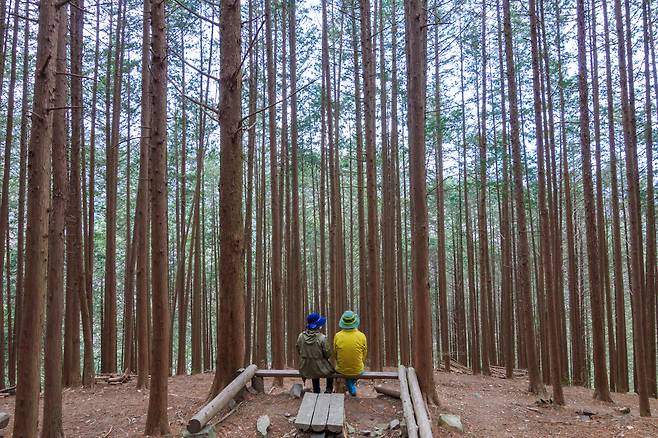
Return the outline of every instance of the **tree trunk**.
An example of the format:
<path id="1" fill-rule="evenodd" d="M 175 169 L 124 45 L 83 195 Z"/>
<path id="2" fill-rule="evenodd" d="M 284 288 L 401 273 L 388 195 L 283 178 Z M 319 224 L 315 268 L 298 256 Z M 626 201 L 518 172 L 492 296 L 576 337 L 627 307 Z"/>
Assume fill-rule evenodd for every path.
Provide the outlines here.
<path id="1" fill-rule="evenodd" d="M 64 293 L 64 244 L 65 212 L 67 200 L 66 174 L 67 164 L 67 138 L 66 109 L 53 110 L 52 147 L 52 193 L 48 232 L 48 263 L 46 317 L 46 338 L 44 344 L 44 393 L 42 438 L 50 438 L 63 437 L 62 414 L 62 343 L 61 330 L 63 315 Z M 67 68 L 66 34 L 68 26 L 68 4 L 58 8 L 59 21 L 57 28 L 57 52 L 55 66 L 57 72 L 65 72 Z M 54 108 L 63 108 L 67 107 L 67 77 L 59 73 L 55 80 Z"/>
<path id="2" fill-rule="evenodd" d="M 546 293 L 546 301 L 548 325 L 548 338 L 550 357 L 550 364 L 545 364 L 550 367 L 550 380 L 553 391 L 553 397 L 556 404 L 564 406 L 564 398 L 561 383 L 561 377 L 560 358 L 558 342 L 558 330 L 556 316 L 556 297 L 555 278 L 553 274 L 553 257 L 557 255 L 552 253 L 551 242 L 550 218 L 547 207 L 546 190 L 546 167 L 544 150 L 547 146 L 544 141 L 542 114 L 542 102 L 540 86 L 540 75 L 537 6 L 535 0 L 530 0 L 529 5 L 530 12 L 533 82 L 533 94 L 536 138 L 538 169 L 538 196 L 540 228 L 540 246 L 543 277 L 539 277 L 538 281 L 543 282 Z"/>
<path id="3" fill-rule="evenodd" d="M 512 242 L 510 222 L 510 194 L 508 140 L 507 123 L 506 98 L 504 80 L 503 53 L 501 31 L 500 0 L 496 0 L 497 22 L 500 83 L 501 107 L 501 123 L 502 127 L 501 140 L 502 158 L 503 162 L 502 169 L 503 174 L 502 193 L 500 209 L 501 213 L 500 231 L 501 251 L 501 288 L 502 296 L 501 311 L 503 355 L 506 369 L 506 378 L 513 378 L 513 371 L 515 363 L 514 356 L 514 312 L 513 308 L 512 271 L 513 266 L 512 253 Z"/>
<path id="4" fill-rule="evenodd" d="M 141 117 L 140 159 L 138 193 L 138 197 L 136 205 L 136 220 L 138 228 L 137 254 L 136 293 L 137 349 L 138 360 L 137 367 L 138 374 L 137 383 L 137 388 L 143 388 L 148 386 L 150 368 L 149 363 L 149 332 L 148 301 L 149 297 L 148 258 L 149 198 L 149 143 L 151 111 L 150 97 L 151 73 L 148 68 L 142 68 L 141 85 Z M 150 65 L 150 11 L 151 1 L 144 1 L 142 23 L 142 66 Z"/>
<path id="5" fill-rule="evenodd" d="M 170 432 L 167 417 L 167 405 L 169 330 L 169 324 L 167 241 L 167 151 L 166 124 L 167 67 L 165 11 L 165 3 L 151 0 L 151 78 L 150 89 L 151 107 L 150 132 L 151 194 L 151 265 L 153 292 L 152 297 L 152 311 L 153 323 L 151 363 L 151 380 L 148 411 L 145 430 L 146 435 L 166 434 Z"/>
<path id="6" fill-rule="evenodd" d="M 13 336 L 14 341 L 9 355 L 9 384 L 16 384 L 16 363 L 20 340 L 23 296 L 24 292 L 24 239 L 25 213 L 27 149 L 28 135 L 27 129 L 28 125 L 28 64 L 29 58 L 28 54 L 29 48 L 29 4 L 26 2 L 25 11 L 23 56 L 22 73 L 21 117 L 20 136 L 20 152 L 19 175 L 18 206 L 17 247 L 15 301 Z"/>
<path id="7" fill-rule="evenodd" d="M 445 216 L 444 170 L 443 161 L 443 135 L 444 129 L 443 125 L 441 99 L 440 65 L 439 56 L 440 49 L 438 39 L 438 26 L 434 26 L 435 74 L 436 140 L 435 151 L 436 181 L 437 235 L 437 253 L 439 317 L 440 325 L 437 341 L 440 337 L 441 354 L 439 357 L 445 371 L 450 372 L 450 353 L 448 311 L 448 296 L 446 272 L 446 249 Z"/>
<path id="8" fill-rule="evenodd" d="M 647 215 L 646 236 L 646 267 L 645 294 L 646 322 L 645 320 L 647 347 L 646 355 L 647 361 L 647 383 L 649 395 L 657 398 L 656 373 L 656 266 L 656 245 L 655 206 L 653 172 L 653 144 L 651 90 L 651 80 L 649 62 L 649 19 L 650 9 L 646 0 L 643 3 L 644 56 L 645 94 L 645 113 L 646 121 L 645 132 L 647 173 L 646 196 Z"/>
<path id="9" fill-rule="evenodd" d="M 592 261 L 588 265 L 588 269 L 592 320 L 595 384 L 595 398 L 604 401 L 611 401 L 608 383 L 605 353 L 604 312 L 600 279 L 600 265 L 594 261 L 598 259 L 599 244 L 598 239 L 591 168 L 591 160 L 588 97 L 587 74 L 587 63 L 585 33 L 585 13 L 584 0 L 578 0 L 577 4 L 579 92 L 580 104 L 580 135 L 583 181 L 588 260 Z"/>
<path id="10" fill-rule="evenodd" d="M 241 62 L 240 1 L 221 0 L 221 24 L 220 39 L 232 43 L 220 45 L 220 71 L 222 92 L 219 110 L 221 154 L 220 163 L 220 255 L 219 275 L 222 280 L 220 284 L 220 295 L 222 299 L 221 314 L 218 319 L 218 349 L 215 376 L 209 399 L 217 395 L 235 376 L 235 370 L 241 367 L 244 354 L 244 266 L 242 262 L 244 247 L 244 225 L 241 206 L 242 200 L 243 160 L 241 115 L 241 79 L 239 73 Z"/>
<path id="11" fill-rule="evenodd" d="M 361 311 L 364 316 L 364 320 L 369 339 L 370 350 L 369 355 L 371 370 L 380 370 L 382 366 L 382 360 L 380 334 L 380 305 L 379 282 L 379 261 L 377 235 L 378 231 L 377 206 L 376 167 L 375 94 L 375 72 L 370 15 L 370 0 L 360 0 L 361 14 L 361 44 L 363 56 L 362 74 L 364 87 L 365 132 L 367 195 L 367 230 L 366 234 L 367 268 L 366 282 L 367 298 L 367 304 L 362 302 Z"/>
<path id="12" fill-rule="evenodd" d="M 426 3 L 422 0 L 412 0 L 405 3 L 405 15 L 407 46 L 407 74 L 409 93 L 417 98 L 408 101 L 408 121 L 410 156 L 410 187 L 412 218 L 412 281 L 414 293 L 414 325 L 413 329 L 414 347 L 414 363 L 421 389 L 429 401 L 438 404 L 438 397 L 433 376 L 431 314 L 429 290 L 429 267 L 428 258 L 429 248 L 428 215 L 425 162 L 425 126 L 427 47 L 427 26 Z"/>
<path id="13" fill-rule="evenodd" d="M 493 335 L 489 328 L 489 292 L 490 286 L 488 276 L 489 263 L 488 258 L 487 216 L 486 212 L 487 160 L 486 117 L 487 119 L 486 106 L 487 92 L 486 87 L 487 79 L 486 68 L 487 64 L 486 31 L 486 4 L 483 0 L 482 5 L 481 30 L 481 42 L 482 108 L 480 115 L 479 140 L 479 181 L 477 218 L 478 228 L 478 241 L 480 264 L 479 276 L 481 340 L 482 373 L 487 376 L 491 374 L 489 367 L 489 346 L 492 341 Z"/>
<path id="14" fill-rule="evenodd" d="M 281 287 L 281 210 L 278 177 L 278 164 L 276 146 L 276 109 L 275 105 L 276 100 L 275 89 L 276 81 L 273 58 L 272 6 L 270 0 L 265 0 L 265 14 L 267 65 L 267 85 L 269 112 L 270 179 L 271 189 L 271 214 L 272 233 L 271 262 L 272 312 L 271 341 L 272 367 L 278 369 L 283 367 L 285 354 L 284 345 L 283 299 Z M 234 66 L 230 63 L 224 68 L 231 68 Z M 276 384 L 282 384 L 282 381 L 277 380 Z"/>
<path id="15" fill-rule="evenodd" d="M 103 337 L 105 341 L 102 345 L 101 360 L 101 372 L 115 373 L 117 369 L 117 326 L 116 315 L 117 309 L 116 286 L 116 241 L 117 219 L 117 189 L 118 155 L 120 132 L 123 49 L 121 42 L 121 35 L 123 24 L 121 19 L 125 1 L 119 1 L 119 7 L 116 31 L 116 49 L 114 56 L 112 111 L 112 118 L 110 146 L 106 153 L 106 164 L 107 168 L 106 183 L 106 202 L 107 206 L 106 219 L 106 246 L 105 269 L 103 325 Z"/>
<path id="16" fill-rule="evenodd" d="M 25 285 L 23 301 L 31 304 L 22 308 L 17 365 L 17 384 L 13 436 L 37 437 L 40 377 L 40 351 L 44 302 L 47 284 L 48 238 L 48 222 L 50 159 L 49 146 L 52 142 L 52 112 L 47 109 L 53 107 L 53 99 L 55 80 L 55 63 L 50 61 L 56 57 L 57 47 L 56 31 L 58 23 L 55 1 L 45 0 L 40 3 L 39 12 L 39 25 L 37 49 L 37 67 L 34 81 L 33 113 L 28 155 L 28 196 L 26 258 L 29 262 L 25 268 Z"/>
<path id="17" fill-rule="evenodd" d="M 524 194 L 522 170 L 519 113 L 516 76 L 512 43 L 512 34 L 510 4 L 510 0 L 503 0 L 504 18 L 504 37 L 505 43 L 508 91 L 510 106 L 510 125 L 511 129 L 512 163 L 517 221 L 517 227 L 518 277 L 517 282 L 518 300 L 521 305 L 521 315 L 525 348 L 525 360 L 530 380 L 529 391 L 535 394 L 543 394 L 545 390 L 541 380 L 539 366 L 537 361 L 533 309 L 530 285 L 529 249 L 524 200 Z"/>
<path id="18" fill-rule="evenodd" d="M 82 227 L 83 217 L 80 205 L 81 193 L 80 159 L 82 146 L 84 143 L 83 118 L 82 63 L 82 40 L 84 21 L 84 5 L 83 0 L 76 0 L 71 8 L 71 74 L 72 130 L 68 195 L 67 214 L 67 258 L 67 288 L 67 294 L 75 303 L 74 309 L 81 312 L 82 320 L 84 348 L 82 382 L 85 387 L 91 387 L 94 382 L 92 324 L 85 281 L 82 241 Z"/>
<path id="19" fill-rule="evenodd" d="M 15 0 L 11 50 L 12 55 L 11 60 L 8 99 L 7 103 L 6 126 L 2 188 L 2 198 L 0 204 L 0 303 L 2 303 L 3 287 L 2 276 L 4 272 L 5 252 L 7 256 L 7 271 L 6 275 L 7 283 L 6 293 L 8 302 L 7 311 L 7 318 L 9 323 L 11 322 L 11 315 L 9 277 L 9 252 L 8 237 L 9 213 L 9 195 L 10 173 L 11 150 L 13 135 L 15 92 L 17 56 L 18 28 L 18 1 Z M 0 342 L 0 386 L 5 387 L 5 360 L 6 356 L 5 347 L 4 306 L 0 306 Z M 7 349 L 11 352 L 11 329 L 10 323 L 7 332 Z"/>
<path id="20" fill-rule="evenodd" d="M 288 7 L 290 59 L 290 88 L 291 92 L 290 101 L 290 112 L 291 116 L 290 125 L 291 175 L 290 189 L 292 194 L 292 209 L 290 217 L 290 259 L 288 265 L 288 272 L 290 288 L 288 292 L 294 299 L 295 304 L 294 311 L 295 318 L 292 322 L 294 330 L 293 335 L 303 330 L 303 323 L 304 304 L 306 295 L 302 284 L 301 259 L 299 220 L 300 216 L 299 189 L 298 126 L 297 69 L 297 22 L 296 13 L 297 7 L 296 0 L 291 0 Z M 302 207 L 302 213 L 306 210 Z M 289 337 L 289 343 L 293 339 Z"/>
<path id="21" fill-rule="evenodd" d="M 626 173 L 630 232 L 629 273 L 633 319 L 633 329 L 635 377 L 636 389 L 639 396 L 641 416 L 650 416 L 650 407 L 648 397 L 646 347 L 644 317 L 644 277 L 642 257 L 642 236 L 641 207 L 639 197 L 639 177 L 637 167 L 637 147 L 634 100 L 634 81 L 630 34 L 630 17 L 627 17 L 625 34 L 622 19 L 621 0 L 615 0 L 615 8 L 616 30 L 618 41 L 618 62 L 620 82 L 626 165 Z M 630 14 L 626 3 L 626 14 Z"/>

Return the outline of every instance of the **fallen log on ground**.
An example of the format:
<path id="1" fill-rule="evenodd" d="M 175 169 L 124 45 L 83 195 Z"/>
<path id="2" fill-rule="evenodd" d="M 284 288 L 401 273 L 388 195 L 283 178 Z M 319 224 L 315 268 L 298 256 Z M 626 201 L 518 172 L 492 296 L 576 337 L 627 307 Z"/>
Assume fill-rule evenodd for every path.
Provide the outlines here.
<path id="1" fill-rule="evenodd" d="M 414 411 L 418 425 L 420 438 L 432 438 L 431 424 L 429 418 L 422 393 L 418 382 L 416 373 L 414 367 L 409 367 L 407 370 L 407 375 L 411 397 L 413 403 Z"/>
<path id="2" fill-rule="evenodd" d="M 210 419 L 214 417 L 218 412 L 229 404 L 230 400 L 234 398 L 245 386 L 252 378 L 256 374 L 257 366 L 252 364 L 243 371 L 213 399 L 199 410 L 188 422 L 187 429 L 190 433 L 196 433 L 200 432 Z"/>
<path id="3" fill-rule="evenodd" d="M 402 402 L 405 421 L 407 429 L 407 434 L 408 438 L 418 438 L 418 427 L 415 419 L 413 407 L 410 397 L 406 369 L 404 366 L 400 365 L 398 369 L 398 377 L 400 384 L 400 398 Z"/>
<path id="4" fill-rule="evenodd" d="M 16 387 L 17 386 L 13 385 L 2 389 L 0 389 L 0 395 L 15 395 L 16 391 Z"/>
<path id="5" fill-rule="evenodd" d="M 390 397 L 400 399 L 400 391 L 393 388 L 386 387 L 381 385 L 377 385 L 376 387 L 375 385 L 375 391 L 381 394 L 386 395 Z"/>
<path id="6" fill-rule="evenodd" d="M 10 418 L 10 415 L 4 412 L 0 412 L 0 429 L 4 429 L 8 426 Z"/>
<path id="7" fill-rule="evenodd" d="M 126 382 L 130 380 L 132 376 L 129 372 L 129 369 L 126 369 L 123 374 L 120 375 L 115 377 L 111 377 L 107 379 L 107 382 L 111 385 L 121 384 Z"/>

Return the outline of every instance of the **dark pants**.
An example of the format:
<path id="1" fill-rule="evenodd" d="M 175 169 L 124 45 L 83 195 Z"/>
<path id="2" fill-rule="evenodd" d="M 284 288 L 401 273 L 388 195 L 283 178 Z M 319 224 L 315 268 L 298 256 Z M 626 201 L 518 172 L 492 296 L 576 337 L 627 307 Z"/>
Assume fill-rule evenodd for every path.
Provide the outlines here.
<path id="1" fill-rule="evenodd" d="M 315 379 L 310 379 L 312 380 L 313 392 L 316 393 L 321 393 L 320 380 L 320 378 L 313 378 Z M 326 381 L 326 388 L 325 392 L 328 393 L 333 393 L 333 378 L 327 378 Z M 305 384 L 306 379 L 303 379 L 303 380 Z"/>

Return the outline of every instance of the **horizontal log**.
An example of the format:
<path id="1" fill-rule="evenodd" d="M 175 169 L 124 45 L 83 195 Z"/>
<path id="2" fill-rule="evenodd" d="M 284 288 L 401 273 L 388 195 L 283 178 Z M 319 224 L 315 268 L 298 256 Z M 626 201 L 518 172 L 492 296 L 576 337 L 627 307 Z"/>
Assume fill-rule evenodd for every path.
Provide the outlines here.
<path id="1" fill-rule="evenodd" d="M 400 399 L 401 393 L 400 395 L 400 391 L 393 388 L 386 387 L 381 385 L 376 385 L 375 387 L 375 391 L 381 394 L 383 394 L 388 396 L 394 398 Z"/>
<path id="2" fill-rule="evenodd" d="M 398 372 L 384 372 L 366 371 L 357 376 L 347 376 L 340 374 L 335 374 L 328 377 L 340 378 L 351 377 L 368 380 L 389 380 L 398 379 Z M 266 378 L 301 378 L 299 371 L 294 369 L 277 370 L 271 369 L 258 369 L 255 374 L 257 377 Z"/>
<path id="3" fill-rule="evenodd" d="M 230 401 L 238 394 L 253 377 L 257 369 L 256 365 L 252 364 L 244 370 L 212 400 L 198 411 L 188 422 L 187 429 L 190 433 L 198 433 L 207 423 L 211 419 L 222 409 L 228 405 Z"/>

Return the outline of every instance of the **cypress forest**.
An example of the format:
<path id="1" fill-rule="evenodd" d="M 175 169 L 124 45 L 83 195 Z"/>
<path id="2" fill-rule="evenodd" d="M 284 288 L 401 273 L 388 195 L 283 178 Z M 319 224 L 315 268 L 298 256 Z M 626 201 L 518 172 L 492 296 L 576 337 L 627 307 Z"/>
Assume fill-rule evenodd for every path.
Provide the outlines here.
<path id="1" fill-rule="evenodd" d="M 307 367 L 310 359 L 329 362 L 323 436 L 454 436 L 447 417 L 461 416 L 463 431 L 478 436 L 656 436 L 658 401 L 658 271 L 656 233 L 656 144 L 658 109 L 658 6 L 651 0 L 213 0 L 0 0 L 0 189 L 0 428 L 15 437 L 180 435 L 189 436 L 301 436 L 315 424 L 323 397 Z M 360 372 L 342 372 L 348 336 L 364 336 Z M 319 340 L 320 355 L 306 356 L 305 335 Z M 310 399 L 313 424 L 300 420 Z M 335 405 L 339 416 L 338 433 L 330 428 Z"/>

